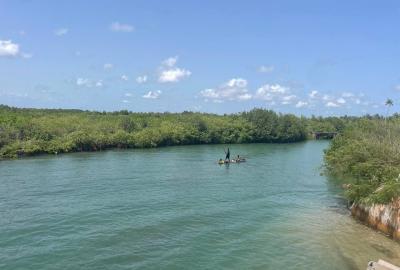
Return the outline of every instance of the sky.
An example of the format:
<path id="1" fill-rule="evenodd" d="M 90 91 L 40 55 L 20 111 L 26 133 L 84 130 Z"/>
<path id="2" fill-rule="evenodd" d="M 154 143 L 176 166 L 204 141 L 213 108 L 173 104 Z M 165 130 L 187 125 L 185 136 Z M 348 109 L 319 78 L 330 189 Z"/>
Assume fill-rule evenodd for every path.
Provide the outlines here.
<path id="1" fill-rule="evenodd" d="M 258 107 L 299 115 L 339 115 L 386 114 L 385 102 L 388 97 L 394 100 L 392 112 L 400 110 L 400 1 L 311 1 L 223 0 L 183 1 L 176 0 L 92 1 L 0 0 L 0 104 L 19 107 L 50 108 L 70 108 L 105 111 L 120 110 L 165 112 L 180 112 L 185 110 L 216 113 L 234 113 Z"/>

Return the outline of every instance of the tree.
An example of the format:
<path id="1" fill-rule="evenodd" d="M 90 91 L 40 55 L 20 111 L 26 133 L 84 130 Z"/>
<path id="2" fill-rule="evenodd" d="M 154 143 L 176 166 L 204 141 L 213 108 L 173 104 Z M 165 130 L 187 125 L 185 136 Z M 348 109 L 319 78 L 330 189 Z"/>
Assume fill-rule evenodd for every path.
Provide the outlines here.
<path id="1" fill-rule="evenodd" d="M 386 105 L 387 107 L 386 119 L 388 116 L 388 115 L 390 107 L 392 107 L 394 104 L 393 100 L 389 98 L 388 98 L 385 103 L 385 107 Z"/>
<path id="2" fill-rule="evenodd" d="M 385 120 L 385 125 L 387 122 L 387 120 L 390 108 L 391 107 L 394 105 L 393 100 L 389 98 L 388 97 L 385 103 L 385 106 L 387 106 L 387 108 Z"/>

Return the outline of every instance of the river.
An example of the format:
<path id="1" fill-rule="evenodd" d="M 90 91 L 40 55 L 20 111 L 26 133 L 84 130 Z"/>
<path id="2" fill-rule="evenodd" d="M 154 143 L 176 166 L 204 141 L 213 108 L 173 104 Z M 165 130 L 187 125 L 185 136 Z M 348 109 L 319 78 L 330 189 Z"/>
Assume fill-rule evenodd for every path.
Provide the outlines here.
<path id="1" fill-rule="evenodd" d="M 236 269 L 365 269 L 369 260 L 385 259 L 400 265 L 400 245 L 383 235 L 370 229 L 351 218 L 337 186 L 325 176 L 320 175 L 324 149 L 328 146 L 328 141 L 310 141 L 296 144 L 265 144 L 231 145 L 232 156 L 238 153 L 249 158 L 245 164 L 216 165 L 217 158 L 223 157 L 223 145 L 185 146 L 138 150 L 116 150 L 93 153 L 78 153 L 55 156 L 42 156 L 0 162 L 0 269 Z"/>

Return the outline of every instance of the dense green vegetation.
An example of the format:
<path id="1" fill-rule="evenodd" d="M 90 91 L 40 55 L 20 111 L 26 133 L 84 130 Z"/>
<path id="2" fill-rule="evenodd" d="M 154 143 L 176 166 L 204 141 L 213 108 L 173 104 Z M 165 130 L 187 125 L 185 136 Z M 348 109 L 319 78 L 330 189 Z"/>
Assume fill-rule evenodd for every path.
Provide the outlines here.
<path id="1" fill-rule="evenodd" d="M 371 119 L 361 119 L 346 128 L 343 133 L 334 139 L 330 147 L 325 154 L 326 165 L 329 172 L 347 181 L 347 187 L 346 194 L 351 201 L 359 202 L 368 204 L 373 203 L 386 203 L 400 196 L 400 117 L 396 115 L 388 119 L 379 118 Z"/>
<path id="2" fill-rule="evenodd" d="M 229 115 L 218 115 L 187 112 L 179 113 L 132 113 L 127 111 L 109 112 L 99 112 L 72 110 L 23 109 L 0 106 L 0 158 L 9 158 L 46 153 L 61 153 L 81 151 L 94 151 L 112 148 L 140 148 L 176 145 L 199 144 L 270 142 L 293 142 L 306 140 L 308 132 L 305 119 L 290 115 L 283 115 L 267 110 L 255 109 L 249 112 Z"/>

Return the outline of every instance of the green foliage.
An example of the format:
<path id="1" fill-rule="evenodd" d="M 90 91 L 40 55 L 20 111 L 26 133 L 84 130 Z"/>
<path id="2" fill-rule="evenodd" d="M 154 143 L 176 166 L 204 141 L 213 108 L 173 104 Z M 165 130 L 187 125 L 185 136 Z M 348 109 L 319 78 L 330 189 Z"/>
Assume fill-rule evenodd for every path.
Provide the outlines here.
<path id="1" fill-rule="evenodd" d="M 179 114 L 165 113 L 132 113 L 126 110 L 114 112 L 96 112 L 73 110 L 23 109 L 13 108 L 0 105 L 0 158 L 9 158 L 46 153 L 54 154 L 81 151 L 95 151 L 113 148 L 139 148 L 177 145 L 200 144 L 268 142 L 293 142 L 305 140 L 308 132 L 305 120 L 292 115 L 279 115 L 272 111 L 257 109 L 245 113 L 229 115 L 221 115 L 184 112 Z"/>
<path id="2" fill-rule="evenodd" d="M 293 142 L 298 141 L 305 140 L 307 136 L 307 132 L 305 124 L 301 119 L 293 115 L 279 115 L 274 112 L 270 110 L 255 109 L 253 110 L 242 114 L 242 116 L 252 124 L 252 135 L 254 142 Z"/>
<path id="3" fill-rule="evenodd" d="M 345 131 L 334 139 L 330 147 L 325 153 L 325 161 L 327 169 L 333 174 L 342 177 L 351 178 L 353 181 L 346 193 L 350 200 L 366 203 L 383 203 L 388 202 L 400 195 L 400 119 L 396 117 L 392 117 L 388 122 L 381 119 L 362 119 L 345 129 Z"/>

